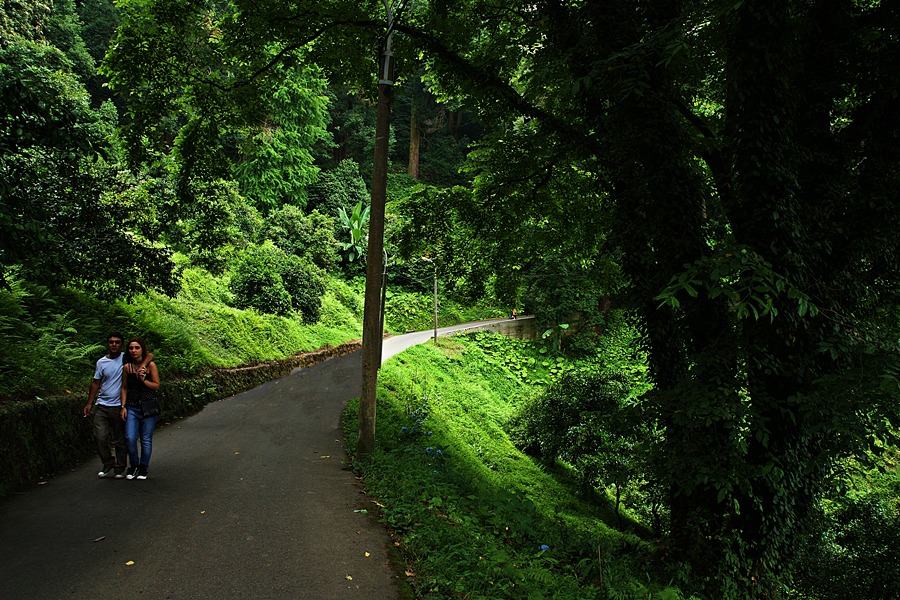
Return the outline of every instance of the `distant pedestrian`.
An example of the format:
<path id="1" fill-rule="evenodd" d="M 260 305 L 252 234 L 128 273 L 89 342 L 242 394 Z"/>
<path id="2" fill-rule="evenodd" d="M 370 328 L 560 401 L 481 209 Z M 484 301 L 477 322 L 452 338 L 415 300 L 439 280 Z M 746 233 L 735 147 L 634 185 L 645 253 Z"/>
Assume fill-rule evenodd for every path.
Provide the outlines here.
<path id="1" fill-rule="evenodd" d="M 159 373 L 155 362 L 145 360 L 148 355 L 145 341 L 138 337 L 132 337 L 126 349 L 131 361 L 124 366 L 120 390 L 121 404 L 121 418 L 125 423 L 125 437 L 130 466 L 125 477 L 130 480 L 134 479 L 143 480 L 147 479 L 152 451 L 152 438 L 159 416 L 159 406 L 156 398 L 160 383 Z M 145 369 L 136 368 L 142 364 L 147 364 Z"/>
<path id="2" fill-rule="evenodd" d="M 102 463 L 101 469 L 98 473 L 99 478 L 113 477 L 117 479 L 125 478 L 126 460 L 126 449 L 124 437 L 124 424 L 121 417 L 121 386 L 123 366 L 127 358 L 122 352 L 122 345 L 124 338 L 121 333 L 113 332 L 107 338 L 107 354 L 97 361 L 94 376 L 89 389 L 88 399 L 83 409 L 84 416 L 91 415 L 93 419 L 93 432 L 98 445 L 98 453 Z M 139 370 L 144 366 L 139 364 L 137 368 Z"/>
<path id="3" fill-rule="evenodd" d="M 515 307 L 512 309 L 511 318 L 513 319 L 517 319 L 517 310 Z"/>

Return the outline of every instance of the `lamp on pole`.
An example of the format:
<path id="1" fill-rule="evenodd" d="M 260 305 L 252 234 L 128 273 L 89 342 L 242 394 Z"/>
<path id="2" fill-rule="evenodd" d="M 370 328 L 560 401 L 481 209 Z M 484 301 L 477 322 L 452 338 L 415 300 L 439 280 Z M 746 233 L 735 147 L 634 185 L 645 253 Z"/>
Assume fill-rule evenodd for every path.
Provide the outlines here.
<path id="1" fill-rule="evenodd" d="M 390 118 L 391 90 L 394 83 L 394 66 L 391 45 L 394 25 L 392 12 L 389 0 L 383 0 L 387 19 L 386 37 L 380 58 L 373 174 L 371 194 L 362 347 L 362 387 L 359 408 L 358 439 L 357 449 L 360 456 L 372 455 L 375 444 L 375 430 L 377 373 L 380 366 L 383 331 L 381 321 L 382 287 L 382 261 Z"/>
<path id="2" fill-rule="evenodd" d="M 436 264 L 431 258 L 423 256 L 423 260 L 432 264 L 434 268 L 433 306 L 434 308 L 434 343 L 437 344 L 438 334 L 438 284 Z"/>

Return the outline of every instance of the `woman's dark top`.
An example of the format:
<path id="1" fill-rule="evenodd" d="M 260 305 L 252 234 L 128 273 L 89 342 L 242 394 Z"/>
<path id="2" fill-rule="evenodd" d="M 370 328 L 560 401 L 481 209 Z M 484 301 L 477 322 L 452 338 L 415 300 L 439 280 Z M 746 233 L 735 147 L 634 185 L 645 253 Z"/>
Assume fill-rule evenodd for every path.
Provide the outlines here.
<path id="1" fill-rule="evenodd" d="M 141 401 L 146 391 L 149 390 L 135 373 L 123 373 L 127 378 L 127 387 L 126 406 L 140 409 L 142 406 Z"/>

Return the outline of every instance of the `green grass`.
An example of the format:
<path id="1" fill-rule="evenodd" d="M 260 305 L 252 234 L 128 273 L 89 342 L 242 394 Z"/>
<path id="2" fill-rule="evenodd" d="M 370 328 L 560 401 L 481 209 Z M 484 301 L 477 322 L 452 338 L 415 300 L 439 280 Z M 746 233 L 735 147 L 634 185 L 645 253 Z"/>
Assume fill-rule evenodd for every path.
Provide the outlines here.
<path id="1" fill-rule="evenodd" d="M 524 399 L 541 391 L 544 383 L 558 376 L 558 363 L 540 354 L 538 345 L 482 334 L 414 347 L 387 362 L 381 372 L 378 396 L 376 450 L 370 461 L 357 463 L 369 491 L 382 506 L 384 522 L 392 529 L 409 569 L 408 581 L 419 599 L 527 598 L 586 599 L 597 598 L 680 598 L 678 591 L 648 580 L 653 547 L 634 533 L 616 529 L 612 504 L 607 496 L 583 493 L 562 467 L 542 464 L 518 452 L 504 428 Z M 355 439 L 357 404 L 350 404 L 344 414 L 348 438 Z"/>
<path id="2" fill-rule="evenodd" d="M 136 331 L 144 331 L 152 351 L 160 357 L 160 365 L 175 373 L 186 374 L 207 367 L 231 367 L 284 358 L 298 352 L 312 351 L 327 345 L 334 345 L 361 337 L 362 304 L 345 283 L 336 279 L 329 280 L 323 300 L 320 322 L 312 325 L 305 324 L 296 318 L 262 314 L 252 310 L 240 310 L 226 306 L 215 292 L 217 286 L 225 287 L 222 281 L 204 272 L 194 272 L 185 276 L 191 283 L 175 299 L 155 294 L 140 297 L 125 307 Z M 197 280 L 202 277 L 206 279 L 200 286 Z"/>

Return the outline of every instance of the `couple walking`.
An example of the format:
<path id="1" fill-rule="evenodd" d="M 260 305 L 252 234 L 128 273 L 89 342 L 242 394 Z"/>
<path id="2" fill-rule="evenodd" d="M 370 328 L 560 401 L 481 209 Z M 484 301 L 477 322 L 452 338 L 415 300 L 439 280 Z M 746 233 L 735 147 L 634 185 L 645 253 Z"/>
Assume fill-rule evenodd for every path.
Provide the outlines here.
<path id="1" fill-rule="evenodd" d="M 156 397 L 160 382 L 157 367 L 143 340 L 138 337 L 131 337 L 123 353 L 124 337 L 118 333 L 111 333 L 107 339 L 108 353 L 97 362 L 87 401 L 83 409 L 84 415 L 93 417 L 93 430 L 103 468 L 98 473 L 99 478 L 147 479 L 152 449 L 152 437 L 160 413 Z M 126 448 L 130 464 L 126 471 Z"/>

